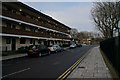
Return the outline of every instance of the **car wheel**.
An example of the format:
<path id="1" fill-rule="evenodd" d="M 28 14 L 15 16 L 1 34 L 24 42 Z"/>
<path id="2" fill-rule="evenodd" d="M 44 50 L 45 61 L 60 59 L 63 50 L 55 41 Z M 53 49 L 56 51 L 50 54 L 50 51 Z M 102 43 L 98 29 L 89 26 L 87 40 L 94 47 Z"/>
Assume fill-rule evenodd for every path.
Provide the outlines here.
<path id="1" fill-rule="evenodd" d="M 57 53 L 57 49 L 55 52 Z"/>
<path id="2" fill-rule="evenodd" d="M 50 51 L 48 53 L 50 56 Z"/>
<path id="3" fill-rule="evenodd" d="M 40 56 L 42 56 L 40 52 L 39 55 Z"/>
<path id="4" fill-rule="evenodd" d="M 28 57 L 31 57 L 30 53 L 29 55 L 28 53 Z"/>

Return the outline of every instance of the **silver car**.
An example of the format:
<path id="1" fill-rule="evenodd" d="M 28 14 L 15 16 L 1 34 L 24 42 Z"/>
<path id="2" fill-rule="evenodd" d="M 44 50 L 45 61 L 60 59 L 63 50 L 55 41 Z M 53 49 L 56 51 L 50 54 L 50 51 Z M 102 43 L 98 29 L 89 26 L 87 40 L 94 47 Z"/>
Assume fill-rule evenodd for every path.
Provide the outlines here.
<path id="1" fill-rule="evenodd" d="M 76 48 L 78 46 L 76 44 L 72 44 L 71 43 L 70 48 Z"/>
<path id="2" fill-rule="evenodd" d="M 55 52 L 62 51 L 62 48 L 58 45 L 53 45 L 50 47 L 49 48 L 51 52 Z"/>

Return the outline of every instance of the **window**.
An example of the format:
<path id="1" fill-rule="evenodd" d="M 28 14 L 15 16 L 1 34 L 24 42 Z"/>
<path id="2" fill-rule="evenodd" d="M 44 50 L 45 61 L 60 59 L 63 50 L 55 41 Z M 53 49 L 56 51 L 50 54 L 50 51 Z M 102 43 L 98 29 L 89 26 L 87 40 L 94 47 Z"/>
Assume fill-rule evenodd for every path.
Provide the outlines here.
<path id="1" fill-rule="evenodd" d="M 59 34 L 56 35 L 59 36 Z"/>
<path id="2" fill-rule="evenodd" d="M 6 38 L 6 44 L 10 44 L 11 42 L 11 38 Z"/>
<path id="3" fill-rule="evenodd" d="M 26 14 L 22 12 L 21 15 L 26 17 Z"/>
<path id="4" fill-rule="evenodd" d="M 8 11 L 12 11 L 12 9 L 8 8 L 7 7 Z"/>
<path id="5" fill-rule="evenodd" d="M 41 44 L 41 40 L 38 40 L 38 44 Z"/>
<path id="6" fill-rule="evenodd" d="M 32 38 L 31 40 L 30 38 L 30 44 L 34 43 L 33 42 Z"/>
<path id="7" fill-rule="evenodd" d="M 35 40 L 33 40 L 33 44 L 35 45 Z"/>
<path id="8" fill-rule="evenodd" d="M 26 43 L 26 39 L 22 38 L 20 40 L 20 44 L 25 44 Z"/>
<path id="9" fill-rule="evenodd" d="M 49 32 L 47 30 L 46 34 L 49 35 Z"/>
<path id="10" fill-rule="evenodd" d="M 37 21 L 38 21 L 38 19 L 34 19 Z"/>
<path id="11" fill-rule="evenodd" d="M 20 26 L 21 31 L 22 30 L 26 30 L 24 26 Z"/>
<path id="12" fill-rule="evenodd" d="M 12 25 L 12 28 L 15 29 L 16 29 L 16 25 Z"/>
<path id="13" fill-rule="evenodd" d="M 35 29 L 31 28 L 30 29 L 31 32 L 35 32 Z"/>
<path id="14" fill-rule="evenodd" d="M 5 25 L 9 28 L 11 28 L 11 24 L 9 23 L 8 23 Z"/>
<path id="15" fill-rule="evenodd" d="M 16 11 L 14 10 L 12 10 L 12 13 L 16 13 Z"/>
<path id="16" fill-rule="evenodd" d="M 39 28 L 38 31 L 39 34 L 41 32 Z"/>
<path id="17" fill-rule="evenodd" d="M 9 10 L 4 6 L 2 6 L 3 11 L 4 10 Z"/>
<path id="18" fill-rule="evenodd" d="M 21 15 L 21 13 L 17 11 L 16 14 Z"/>
<path id="19" fill-rule="evenodd" d="M 26 15 L 27 18 L 32 18 L 28 15 Z"/>

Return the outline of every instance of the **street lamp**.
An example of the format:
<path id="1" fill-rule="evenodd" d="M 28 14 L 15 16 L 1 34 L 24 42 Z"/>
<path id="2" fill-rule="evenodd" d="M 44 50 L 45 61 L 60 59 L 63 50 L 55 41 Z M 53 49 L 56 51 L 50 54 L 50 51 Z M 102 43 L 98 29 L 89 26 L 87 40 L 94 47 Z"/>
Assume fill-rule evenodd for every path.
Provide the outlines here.
<path id="1" fill-rule="evenodd" d="M 118 11 L 118 16 L 119 20 L 118 25 L 118 36 L 120 36 L 120 0 L 118 3 L 118 9 L 117 7 Z"/>
<path id="2" fill-rule="evenodd" d="M 118 32 L 118 36 L 120 36 L 120 1 L 118 1 L 117 4 L 117 16 L 119 20 L 118 22 L 118 26 L 115 31 Z"/>
<path id="3" fill-rule="evenodd" d="M 118 36 L 120 36 L 120 21 L 119 19 L 118 26 Z"/>
<path id="4" fill-rule="evenodd" d="M 113 34 L 114 37 L 120 36 L 120 20 L 118 23 L 118 27 L 113 29 L 114 33 L 113 31 L 114 36 Z"/>

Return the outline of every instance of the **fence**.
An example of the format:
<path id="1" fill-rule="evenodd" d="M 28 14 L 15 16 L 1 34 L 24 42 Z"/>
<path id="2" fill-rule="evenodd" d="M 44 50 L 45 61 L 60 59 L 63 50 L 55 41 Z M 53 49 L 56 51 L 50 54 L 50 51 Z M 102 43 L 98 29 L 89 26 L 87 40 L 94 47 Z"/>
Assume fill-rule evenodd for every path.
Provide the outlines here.
<path id="1" fill-rule="evenodd" d="M 120 35 L 119 37 L 115 37 L 110 39 L 105 40 L 101 42 L 100 43 L 100 47 L 108 58 L 112 64 L 113 66 L 119 74 L 120 76 Z"/>

